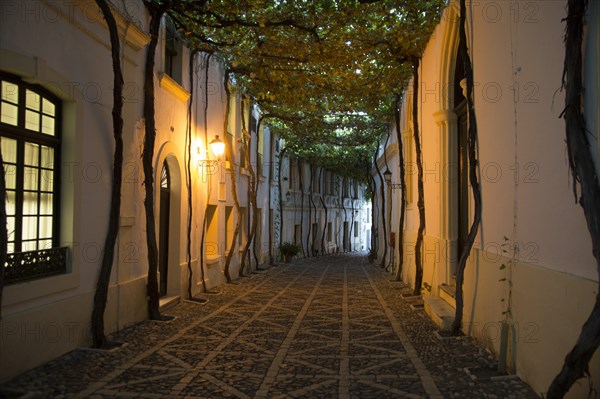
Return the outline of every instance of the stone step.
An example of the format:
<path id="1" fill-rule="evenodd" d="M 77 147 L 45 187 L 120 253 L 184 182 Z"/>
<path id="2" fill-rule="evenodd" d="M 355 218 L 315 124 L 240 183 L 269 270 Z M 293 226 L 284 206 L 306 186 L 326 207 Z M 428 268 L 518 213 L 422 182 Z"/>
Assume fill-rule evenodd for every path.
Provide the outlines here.
<path id="1" fill-rule="evenodd" d="M 160 312 L 162 312 L 171 308 L 178 304 L 180 301 L 180 296 L 176 295 L 178 296 L 165 296 L 160 298 L 159 301 L 159 308 Z"/>
<path id="2" fill-rule="evenodd" d="M 439 297 L 447 302 L 451 307 L 456 308 L 456 303 L 455 296 L 456 286 L 454 285 L 449 285 L 443 284 L 439 286 Z"/>
<path id="3" fill-rule="evenodd" d="M 448 331 L 450 330 L 455 317 L 455 309 L 450 306 L 446 301 L 442 299 L 437 297 L 425 296 L 423 299 L 424 303 L 424 307 L 425 311 L 438 327 L 443 331 Z"/>

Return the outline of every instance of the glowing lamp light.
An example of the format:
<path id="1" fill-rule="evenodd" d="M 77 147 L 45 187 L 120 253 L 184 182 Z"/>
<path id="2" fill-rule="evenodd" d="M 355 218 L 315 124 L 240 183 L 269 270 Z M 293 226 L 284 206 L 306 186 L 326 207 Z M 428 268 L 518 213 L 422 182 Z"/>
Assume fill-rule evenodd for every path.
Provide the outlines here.
<path id="1" fill-rule="evenodd" d="M 225 143 L 221 140 L 220 139 L 218 135 L 215 136 L 215 137 L 209 144 L 212 150 L 212 151 L 217 158 L 219 158 L 224 155 L 225 149 Z"/>

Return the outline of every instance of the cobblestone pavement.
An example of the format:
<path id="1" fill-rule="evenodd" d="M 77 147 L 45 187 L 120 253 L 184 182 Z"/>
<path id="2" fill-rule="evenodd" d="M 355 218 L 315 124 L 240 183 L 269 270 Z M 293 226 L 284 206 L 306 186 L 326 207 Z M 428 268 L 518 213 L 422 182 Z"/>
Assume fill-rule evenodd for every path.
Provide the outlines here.
<path id="1" fill-rule="evenodd" d="M 112 337 L 127 344 L 113 352 L 79 349 L 19 377 L 2 387 L 34 393 L 29 397 L 58 398 L 82 397 L 87 398 L 328 398 L 537 398 L 526 384 L 517 379 L 475 379 L 475 369 L 485 369 L 493 366 L 492 356 L 465 338 L 441 340 L 434 335 L 435 327 L 419 307 L 410 306 L 415 300 L 401 298 L 402 284 L 389 281 L 390 275 L 369 264 L 364 256 L 337 256 L 297 260 L 294 264 L 274 266 L 265 272 L 241 279 L 239 284 L 220 287 L 221 295 L 204 295 L 210 299 L 206 305 L 185 301 L 166 312 L 176 318 L 168 322 L 143 322 Z"/>

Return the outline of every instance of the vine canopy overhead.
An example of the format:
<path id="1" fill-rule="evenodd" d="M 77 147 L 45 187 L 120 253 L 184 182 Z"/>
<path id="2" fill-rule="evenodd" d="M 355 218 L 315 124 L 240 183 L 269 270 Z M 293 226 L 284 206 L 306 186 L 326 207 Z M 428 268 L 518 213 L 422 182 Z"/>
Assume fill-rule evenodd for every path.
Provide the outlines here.
<path id="1" fill-rule="evenodd" d="M 402 92 L 412 75 L 413 60 L 419 58 L 440 17 L 445 2 L 440 0 L 419 1 L 363 0 L 242 0 L 238 1 L 146 0 L 148 6 L 164 6 L 176 24 L 183 39 L 191 49 L 215 54 L 241 90 L 258 104 L 272 130 L 284 138 L 290 153 L 344 175 L 357 175 L 357 168 L 365 175 L 363 165 L 371 162 L 375 147 L 387 130 L 393 116 L 392 104 L 395 96 Z"/>

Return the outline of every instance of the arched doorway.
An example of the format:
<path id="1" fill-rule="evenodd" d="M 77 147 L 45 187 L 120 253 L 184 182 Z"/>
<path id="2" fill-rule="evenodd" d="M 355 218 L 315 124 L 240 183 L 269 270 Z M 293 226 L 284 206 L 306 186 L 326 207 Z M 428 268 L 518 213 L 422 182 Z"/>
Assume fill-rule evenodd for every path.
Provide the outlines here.
<path id="1" fill-rule="evenodd" d="M 440 80 L 441 98 L 439 111 L 433 115 L 439 128 L 439 161 L 444 171 L 444 178 L 440 180 L 440 237 L 442 248 L 441 266 L 439 270 L 439 281 L 443 284 L 453 285 L 455 273 L 462 246 L 468 230 L 468 186 L 466 156 L 466 129 L 467 123 L 465 102 L 460 83 L 464 75 L 462 63 L 458 58 L 458 35 L 459 9 L 457 1 L 450 1 L 443 18 L 444 32 L 441 45 L 440 64 Z"/>
<path id="2" fill-rule="evenodd" d="M 182 185 L 182 176 L 180 164 L 175 154 L 177 150 L 172 142 L 166 142 L 161 147 L 156 158 L 154 166 L 155 174 L 155 184 L 154 201 L 156 213 L 155 224 L 158 249 L 158 266 L 160 275 L 159 286 L 159 291 L 161 295 L 161 303 L 168 303 L 180 296 L 187 281 L 187 277 L 182 272 L 182 264 L 180 260 L 182 256 L 180 243 L 181 239 Z"/>
<path id="3" fill-rule="evenodd" d="M 161 171 L 160 186 L 159 209 L 159 269 L 160 277 L 159 292 L 161 297 L 167 294 L 168 282 L 169 242 L 170 203 L 171 186 L 169 168 L 165 159 Z"/>

